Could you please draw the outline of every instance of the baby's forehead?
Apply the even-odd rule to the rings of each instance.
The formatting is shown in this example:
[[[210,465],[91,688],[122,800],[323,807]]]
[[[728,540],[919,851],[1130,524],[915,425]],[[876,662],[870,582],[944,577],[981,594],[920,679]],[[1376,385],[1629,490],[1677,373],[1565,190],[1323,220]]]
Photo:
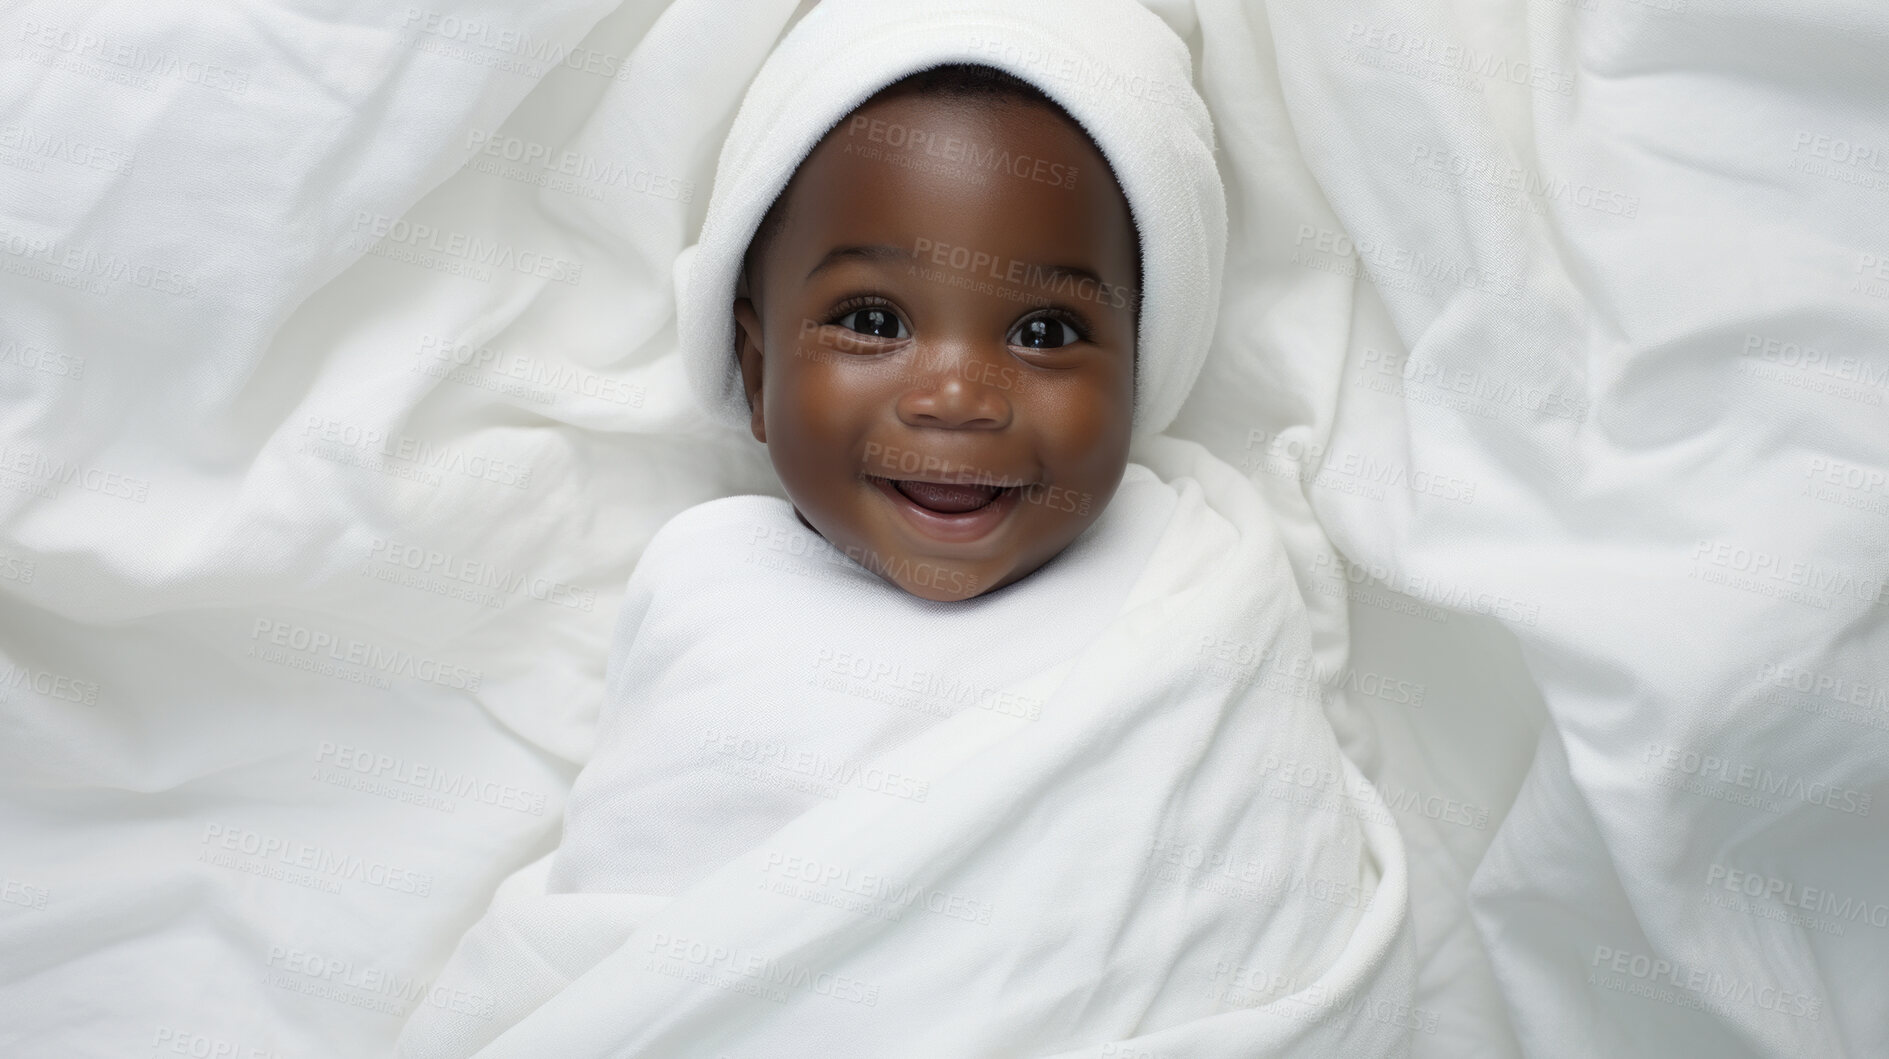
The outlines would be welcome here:
[[[1016,96],[969,96],[909,89],[879,93],[858,106],[824,135],[800,166],[772,213],[779,213],[789,198],[807,194],[891,196],[946,201],[957,207],[1014,205],[1028,210],[1033,199],[1041,211],[1060,213],[1069,206],[1127,214],[1127,199],[1114,179],[1106,157],[1080,124],[1050,100]],[[952,193],[972,188],[978,193],[964,197]]]

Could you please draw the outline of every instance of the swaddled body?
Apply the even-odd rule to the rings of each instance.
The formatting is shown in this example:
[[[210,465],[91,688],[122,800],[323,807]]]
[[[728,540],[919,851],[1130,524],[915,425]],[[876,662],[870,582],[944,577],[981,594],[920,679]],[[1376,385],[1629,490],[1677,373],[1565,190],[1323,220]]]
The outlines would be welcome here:
[[[1124,600],[1172,510],[1174,497],[1146,468],[1134,464],[1103,518],[1052,562],[1010,587],[955,604],[920,600],[866,569],[799,522],[788,502],[764,495],[732,497],[697,506],[672,519],[652,540],[629,585],[592,758],[575,782],[549,889],[673,895],[753,847],[798,816],[840,799],[931,802],[931,775],[881,765],[878,759],[961,712],[984,711],[1028,723],[1040,720],[1044,698],[1017,690],[1042,684],[1089,643]],[[852,896],[886,898],[886,914],[907,912],[918,891],[887,880]],[[912,577],[951,576],[914,569]]]
[[[1315,684],[1293,678],[1311,652],[1309,621],[1279,541],[1250,482],[1194,443],[1145,438],[1115,501],[1087,534],[1029,578],[967,604],[917,601],[808,537],[782,500],[741,496],[692,508],[663,530],[641,564],[613,642],[604,732],[574,791],[561,848],[509,878],[439,977],[437,987],[499,999],[489,1016],[419,1009],[401,1037],[402,1056],[1036,1056],[1305,1057],[1401,1055],[1408,1047],[1411,978],[1401,846],[1381,800],[1337,748]],[[955,620],[981,608],[1002,627]]]

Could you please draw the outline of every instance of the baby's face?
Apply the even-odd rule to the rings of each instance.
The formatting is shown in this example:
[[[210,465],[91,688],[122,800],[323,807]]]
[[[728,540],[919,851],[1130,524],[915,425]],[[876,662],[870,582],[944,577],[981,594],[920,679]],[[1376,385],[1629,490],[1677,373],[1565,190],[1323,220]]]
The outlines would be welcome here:
[[[790,184],[785,225],[754,264],[758,302],[736,299],[740,363],[753,415],[752,434],[763,443],[801,520],[855,560],[913,595],[936,601],[965,600],[1021,579],[1061,551],[1100,515],[1119,485],[1126,466],[1134,399],[1136,240],[1130,211],[1101,154],[1057,112],[1037,104],[1007,103],[990,110],[948,98],[908,95],[873,100],[815,147]]]

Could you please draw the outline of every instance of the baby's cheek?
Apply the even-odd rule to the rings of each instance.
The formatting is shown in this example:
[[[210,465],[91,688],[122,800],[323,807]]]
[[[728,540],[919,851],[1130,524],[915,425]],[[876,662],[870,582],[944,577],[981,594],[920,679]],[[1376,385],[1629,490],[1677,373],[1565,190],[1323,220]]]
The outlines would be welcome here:
[[[1068,471],[1068,478],[1081,480],[1084,488],[1094,488],[1096,483],[1117,480],[1127,461],[1128,443],[1126,432],[1110,428],[1085,431],[1081,436],[1068,436],[1060,448],[1061,463]]]
[[[811,410],[825,413],[824,418],[840,418],[842,413],[869,408],[871,402],[883,397],[885,370],[829,351],[816,351],[811,355],[801,358],[792,367],[788,385]]]
[[[831,410],[835,403],[831,392],[817,380],[808,378],[806,372],[794,372],[788,374],[766,394],[771,440],[775,437],[803,446],[817,444],[830,435],[835,425]]]

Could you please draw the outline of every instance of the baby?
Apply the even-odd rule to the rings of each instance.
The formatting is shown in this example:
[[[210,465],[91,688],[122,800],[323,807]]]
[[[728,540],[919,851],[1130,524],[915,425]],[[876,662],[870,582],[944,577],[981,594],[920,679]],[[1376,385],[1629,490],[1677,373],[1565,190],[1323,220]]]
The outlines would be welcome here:
[[[1135,391],[1140,248],[1129,206],[1100,150],[1078,123],[1032,84],[988,66],[949,64],[906,77],[875,94],[817,145],[770,209],[745,258],[744,286],[734,304],[740,368],[755,438],[764,443],[800,521],[867,568],[921,599],[955,601],[994,591],[1029,575],[1064,549],[1103,514],[1126,468]]]
[[[1128,592],[1174,497],[1128,454],[1135,404],[1138,244],[1132,213],[1101,152],[1068,114],[1030,83],[987,65],[945,64],[896,80],[844,117],[812,148],[756,229],[731,306],[748,429],[764,444],[790,499],[736,495],[680,513],[651,540],[631,581],[595,755],[576,783],[550,880],[553,890],[672,893],[690,884],[836,793],[879,757],[965,709],[1032,719],[1042,702],[1011,687],[1078,653]],[[711,642],[739,648],[716,677],[682,676],[673,656],[717,650]]]
[[[422,1008],[402,1033],[402,1056],[1305,1056],[1403,1054],[1404,1029],[1356,1014],[1411,1000],[1402,849],[1381,800],[1339,751],[1308,668],[1312,629],[1272,520],[1249,480],[1199,446],[1163,435],[1197,376],[1215,324],[1226,221],[1209,120],[1182,40],[1137,0],[821,0],[776,47],[749,87],[723,150],[700,240],[677,260],[678,331],[689,388],[715,421],[763,443],[787,496],[728,496],[681,511],[652,537],[631,576],[614,633],[593,753],[573,785],[557,850],[509,877],[438,978],[439,986],[498,1000],[490,1019]]]

